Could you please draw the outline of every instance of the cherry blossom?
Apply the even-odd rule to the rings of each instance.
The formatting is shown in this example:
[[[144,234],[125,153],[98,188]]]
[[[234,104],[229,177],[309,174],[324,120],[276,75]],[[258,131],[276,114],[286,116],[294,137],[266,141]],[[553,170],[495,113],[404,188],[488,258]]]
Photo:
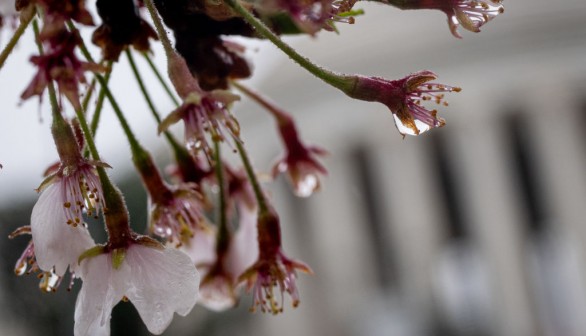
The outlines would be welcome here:
[[[79,336],[92,335],[109,335],[111,312],[113,308],[119,301],[127,299],[134,304],[148,330],[154,334],[161,334],[171,322],[174,313],[184,316],[188,314],[196,303],[198,297],[199,275],[189,257],[184,253],[173,248],[154,247],[133,243],[123,253],[125,258],[117,268],[113,259],[113,251],[81,260],[81,276],[83,283],[76,302],[74,335]]]

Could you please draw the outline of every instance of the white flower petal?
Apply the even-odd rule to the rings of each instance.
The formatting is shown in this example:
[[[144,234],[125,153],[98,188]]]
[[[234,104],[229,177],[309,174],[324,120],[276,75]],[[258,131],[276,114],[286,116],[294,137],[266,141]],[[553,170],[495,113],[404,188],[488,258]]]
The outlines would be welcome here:
[[[234,289],[232,286],[232,279],[228,279],[221,277],[216,277],[212,280],[204,283],[200,286],[200,295],[199,304],[213,311],[219,312],[224,311],[235,306],[237,303],[237,297]]]
[[[80,254],[95,245],[95,244],[88,231],[85,227],[81,226],[74,227],[67,225],[60,194],[60,183],[49,185],[42,193],[32,211],[31,220],[31,229],[35,251],[36,260],[40,268],[45,271],[50,271],[54,266],[56,275],[63,276],[69,264],[73,272],[77,267],[77,260]]]
[[[233,240],[228,252],[228,257],[226,261],[226,268],[231,273],[235,280],[258,259],[258,243],[257,238],[258,234],[257,229],[257,216],[258,212],[256,208],[250,209],[245,205],[243,204],[239,206],[239,215],[240,215],[238,231],[234,235]]]
[[[82,263],[81,270],[81,275],[83,283],[76,302],[74,336],[110,335],[110,317],[112,309],[122,298],[128,282],[123,280],[130,278],[131,275],[129,266],[124,264],[117,270],[112,270],[111,254],[103,254],[98,256],[85,259]]]
[[[198,267],[201,265],[208,265],[214,262],[216,258],[216,253],[215,249],[216,243],[216,231],[211,228],[207,228],[203,229],[195,229],[193,237],[188,243],[183,244],[180,248],[180,250],[186,253],[191,259],[194,265]]]
[[[125,294],[135,306],[149,331],[154,334],[161,334],[169,325],[175,312],[183,316],[189,313],[197,301],[199,284],[199,275],[189,256],[182,252],[172,248],[157,249],[135,244],[128,248],[124,263],[130,267],[131,275],[129,286]]]

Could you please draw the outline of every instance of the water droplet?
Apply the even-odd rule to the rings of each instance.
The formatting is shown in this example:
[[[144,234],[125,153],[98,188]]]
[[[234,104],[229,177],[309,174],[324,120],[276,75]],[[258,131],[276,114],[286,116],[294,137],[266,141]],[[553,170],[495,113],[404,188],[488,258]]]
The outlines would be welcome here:
[[[55,291],[60,282],[60,277],[54,273],[52,272],[45,272],[43,275],[41,280],[39,284],[40,289],[46,292],[51,292]]]
[[[18,277],[19,276],[23,275],[26,271],[27,267],[27,263],[23,261],[22,261],[18,263],[15,268],[15,273]]]
[[[297,182],[295,186],[295,194],[300,197],[309,197],[319,186],[319,181],[318,177],[314,174],[307,174],[300,178]]]

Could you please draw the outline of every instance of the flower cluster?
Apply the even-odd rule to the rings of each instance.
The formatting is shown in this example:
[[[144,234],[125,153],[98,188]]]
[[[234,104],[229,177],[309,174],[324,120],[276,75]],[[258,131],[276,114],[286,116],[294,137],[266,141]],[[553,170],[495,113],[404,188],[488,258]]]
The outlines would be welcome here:
[[[50,96],[51,130],[59,160],[48,169],[37,191],[40,195],[32,210],[30,224],[16,229],[10,238],[27,234],[33,236],[15,265],[16,275],[40,272],[42,291],[56,291],[67,272],[71,273],[70,289],[75,278],[83,282],[76,302],[74,335],[109,335],[112,308],[122,300],[132,302],[150,332],[160,335],[171,322],[174,312],[185,317],[197,302],[216,312],[234,307],[246,290],[252,293],[251,310],[277,314],[283,312],[287,294],[294,308],[301,303],[297,272],[312,273],[308,265],[287,256],[281,235],[281,220],[248,155],[233,106],[246,97],[261,106],[275,122],[278,140],[269,139],[268,143],[281,143],[283,154],[272,167],[272,179],[285,174],[296,196],[307,197],[319,191],[328,170],[320,160],[328,151],[304,140],[293,115],[240,81],[253,76],[253,66],[243,42],[236,42],[229,37],[260,38],[271,42],[310,73],[352,98],[387,105],[400,135],[419,135],[446,123],[429,104],[446,107],[445,93],[460,92],[458,87],[440,84],[435,73],[424,69],[397,80],[336,73],[314,63],[281,40],[281,35],[296,34],[314,36],[323,31],[336,31],[339,23],[355,23],[355,16],[364,14],[357,0],[195,0],[191,1],[163,0],[95,0],[96,16],[86,0],[15,0],[10,8],[0,7],[0,15],[20,15],[20,22],[0,56],[0,69],[31,23],[39,53],[29,58],[37,72],[20,98]],[[133,163],[147,193],[149,218],[144,235],[134,231],[123,195],[106,173],[110,166],[101,160],[95,138],[104,98],[109,101],[129,143]],[[111,91],[108,81],[110,73],[121,66],[116,62],[125,54],[141,92],[158,124],[158,134],[167,142],[175,160],[163,174],[148,150],[138,141],[117,100],[125,94]],[[504,11],[500,0],[379,0],[402,9],[434,9],[447,13],[450,30],[458,38],[458,25],[473,32]],[[178,106],[161,118],[134,60],[135,53],[142,53],[162,88]],[[151,61],[151,44],[161,42],[167,61],[167,79]],[[102,245],[95,242],[86,223],[89,218],[102,220],[108,238]],[[96,63],[80,30],[92,30],[91,41],[101,49],[101,61]],[[184,126],[184,140],[178,140],[170,130],[178,124]],[[242,165],[234,165],[230,154],[239,156]],[[92,83],[85,86],[87,71],[92,75]],[[14,168],[1,166],[3,174]],[[166,35],[170,29],[174,42]],[[149,14],[152,25],[144,19]]]

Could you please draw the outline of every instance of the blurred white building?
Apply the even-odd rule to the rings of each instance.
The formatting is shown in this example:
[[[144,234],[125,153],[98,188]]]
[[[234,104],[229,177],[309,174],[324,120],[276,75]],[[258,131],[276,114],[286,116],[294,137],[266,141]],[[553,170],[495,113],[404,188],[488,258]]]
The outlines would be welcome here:
[[[289,39],[305,56],[335,71],[395,78],[426,68],[439,74],[439,82],[463,87],[462,93],[449,95],[450,107],[439,112],[447,121],[447,126],[423,135],[402,139],[395,129],[391,115],[384,105],[349,100],[342,94],[320,82],[283,55],[266,78],[255,85],[297,117],[304,140],[328,148],[332,155],[325,161],[330,173],[321,192],[307,200],[295,200],[283,182],[274,195],[283,214],[288,251],[310,263],[316,274],[310,277],[301,275],[302,302],[300,308],[276,318],[258,317],[257,333],[265,335],[487,335],[512,336],[583,335],[586,329],[585,269],[586,265],[586,130],[586,3],[579,0],[556,1],[505,1],[506,12],[484,27],[481,34],[464,33],[461,41],[450,35],[443,13],[431,11],[401,11],[378,4],[358,4],[367,11],[354,26],[343,26],[340,35],[322,33],[315,39]],[[281,150],[270,119],[254,104],[243,104],[235,113],[251,118],[243,123],[245,141],[252,146],[258,167],[267,167]]]

